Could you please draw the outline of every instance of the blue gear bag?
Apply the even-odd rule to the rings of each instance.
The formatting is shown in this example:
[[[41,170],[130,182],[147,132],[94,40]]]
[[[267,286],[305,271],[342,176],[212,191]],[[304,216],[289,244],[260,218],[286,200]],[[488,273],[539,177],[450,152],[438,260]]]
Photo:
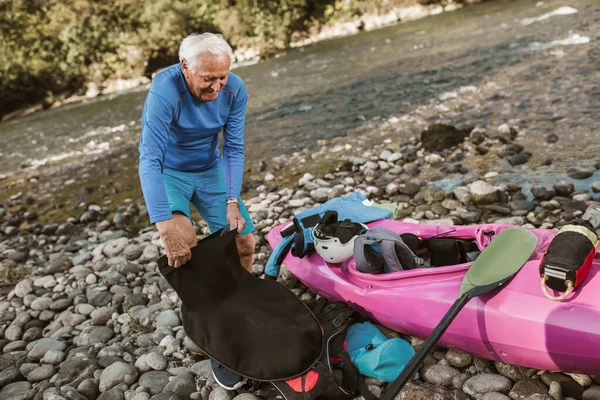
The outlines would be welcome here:
[[[301,258],[314,250],[312,231],[319,222],[322,216],[328,211],[337,211],[339,221],[349,219],[353,222],[366,223],[378,220],[391,218],[392,212],[388,209],[375,206],[360,192],[354,192],[346,196],[334,198],[322,204],[301,212],[292,220],[293,224],[281,231],[283,238],[273,250],[265,268],[265,274],[267,278],[276,279],[279,273],[281,264],[290,249],[294,256]]]
[[[415,353],[413,347],[406,341],[400,338],[387,338],[372,322],[366,322],[353,324],[348,329],[346,337],[347,350],[353,363],[357,368],[361,374],[388,382],[393,382],[399,375],[411,359]]]

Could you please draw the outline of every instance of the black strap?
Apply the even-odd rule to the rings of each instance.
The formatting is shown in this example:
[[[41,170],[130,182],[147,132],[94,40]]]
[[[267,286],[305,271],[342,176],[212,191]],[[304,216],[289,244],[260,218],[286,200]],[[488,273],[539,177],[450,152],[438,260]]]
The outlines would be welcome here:
[[[159,272],[164,276],[165,276],[171,273],[176,269],[174,268],[169,266],[168,263],[168,259],[166,255],[162,255],[157,261]]]
[[[379,400],[379,398],[371,392],[369,390],[365,383],[362,375],[358,371],[351,359],[348,352],[344,351],[342,354],[342,357],[344,365],[344,369],[350,368],[354,370],[354,376],[356,381],[354,385],[358,391],[363,397],[366,400]]]
[[[280,266],[281,264],[282,266],[283,261],[292,247],[293,241],[289,241],[284,247],[279,255],[276,260],[276,265]]]

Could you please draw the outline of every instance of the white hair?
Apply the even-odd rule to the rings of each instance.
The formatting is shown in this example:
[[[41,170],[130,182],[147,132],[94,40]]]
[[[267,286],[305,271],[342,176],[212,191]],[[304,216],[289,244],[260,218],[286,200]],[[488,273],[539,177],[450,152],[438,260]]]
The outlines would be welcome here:
[[[182,40],[179,50],[179,57],[180,63],[184,58],[187,62],[189,67],[192,69],[194,68],[198,58],[202,54],[208,52],[218,55],[227,55],[230,60],[230,66],[234,58],[232,49],[225,39],[220,34],[206,33],[199,34],[193,33]]]

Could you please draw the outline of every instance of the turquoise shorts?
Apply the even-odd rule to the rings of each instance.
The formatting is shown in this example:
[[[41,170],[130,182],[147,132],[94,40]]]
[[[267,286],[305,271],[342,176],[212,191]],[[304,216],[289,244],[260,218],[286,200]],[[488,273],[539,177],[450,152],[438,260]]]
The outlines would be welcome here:
[[[211,232],[214,232],[228,225],[226,218],[226,202],[227,194],[225,189],[224,172],[221,162],[217,167],[202,172],[185,172],[164,168],[163,178],[170,205],[171,212],[181,212],[191,219],[190,207],[190,201],[202,218],[206,221]],[[255,228],[244,204],[240,202],[240,213],[247,223],[240,235],[254,232]]]

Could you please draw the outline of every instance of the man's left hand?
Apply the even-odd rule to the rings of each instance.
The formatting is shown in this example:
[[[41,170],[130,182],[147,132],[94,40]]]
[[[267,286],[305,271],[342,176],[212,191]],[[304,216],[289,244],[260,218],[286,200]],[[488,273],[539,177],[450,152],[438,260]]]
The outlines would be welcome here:
[[[241,233],[244,228],[246,224],[245,220],[242,216],[240,212],[238,204],[228,204],[226,207],[226,218],[229,224],[231,230],[237,229],[237,233]]]

